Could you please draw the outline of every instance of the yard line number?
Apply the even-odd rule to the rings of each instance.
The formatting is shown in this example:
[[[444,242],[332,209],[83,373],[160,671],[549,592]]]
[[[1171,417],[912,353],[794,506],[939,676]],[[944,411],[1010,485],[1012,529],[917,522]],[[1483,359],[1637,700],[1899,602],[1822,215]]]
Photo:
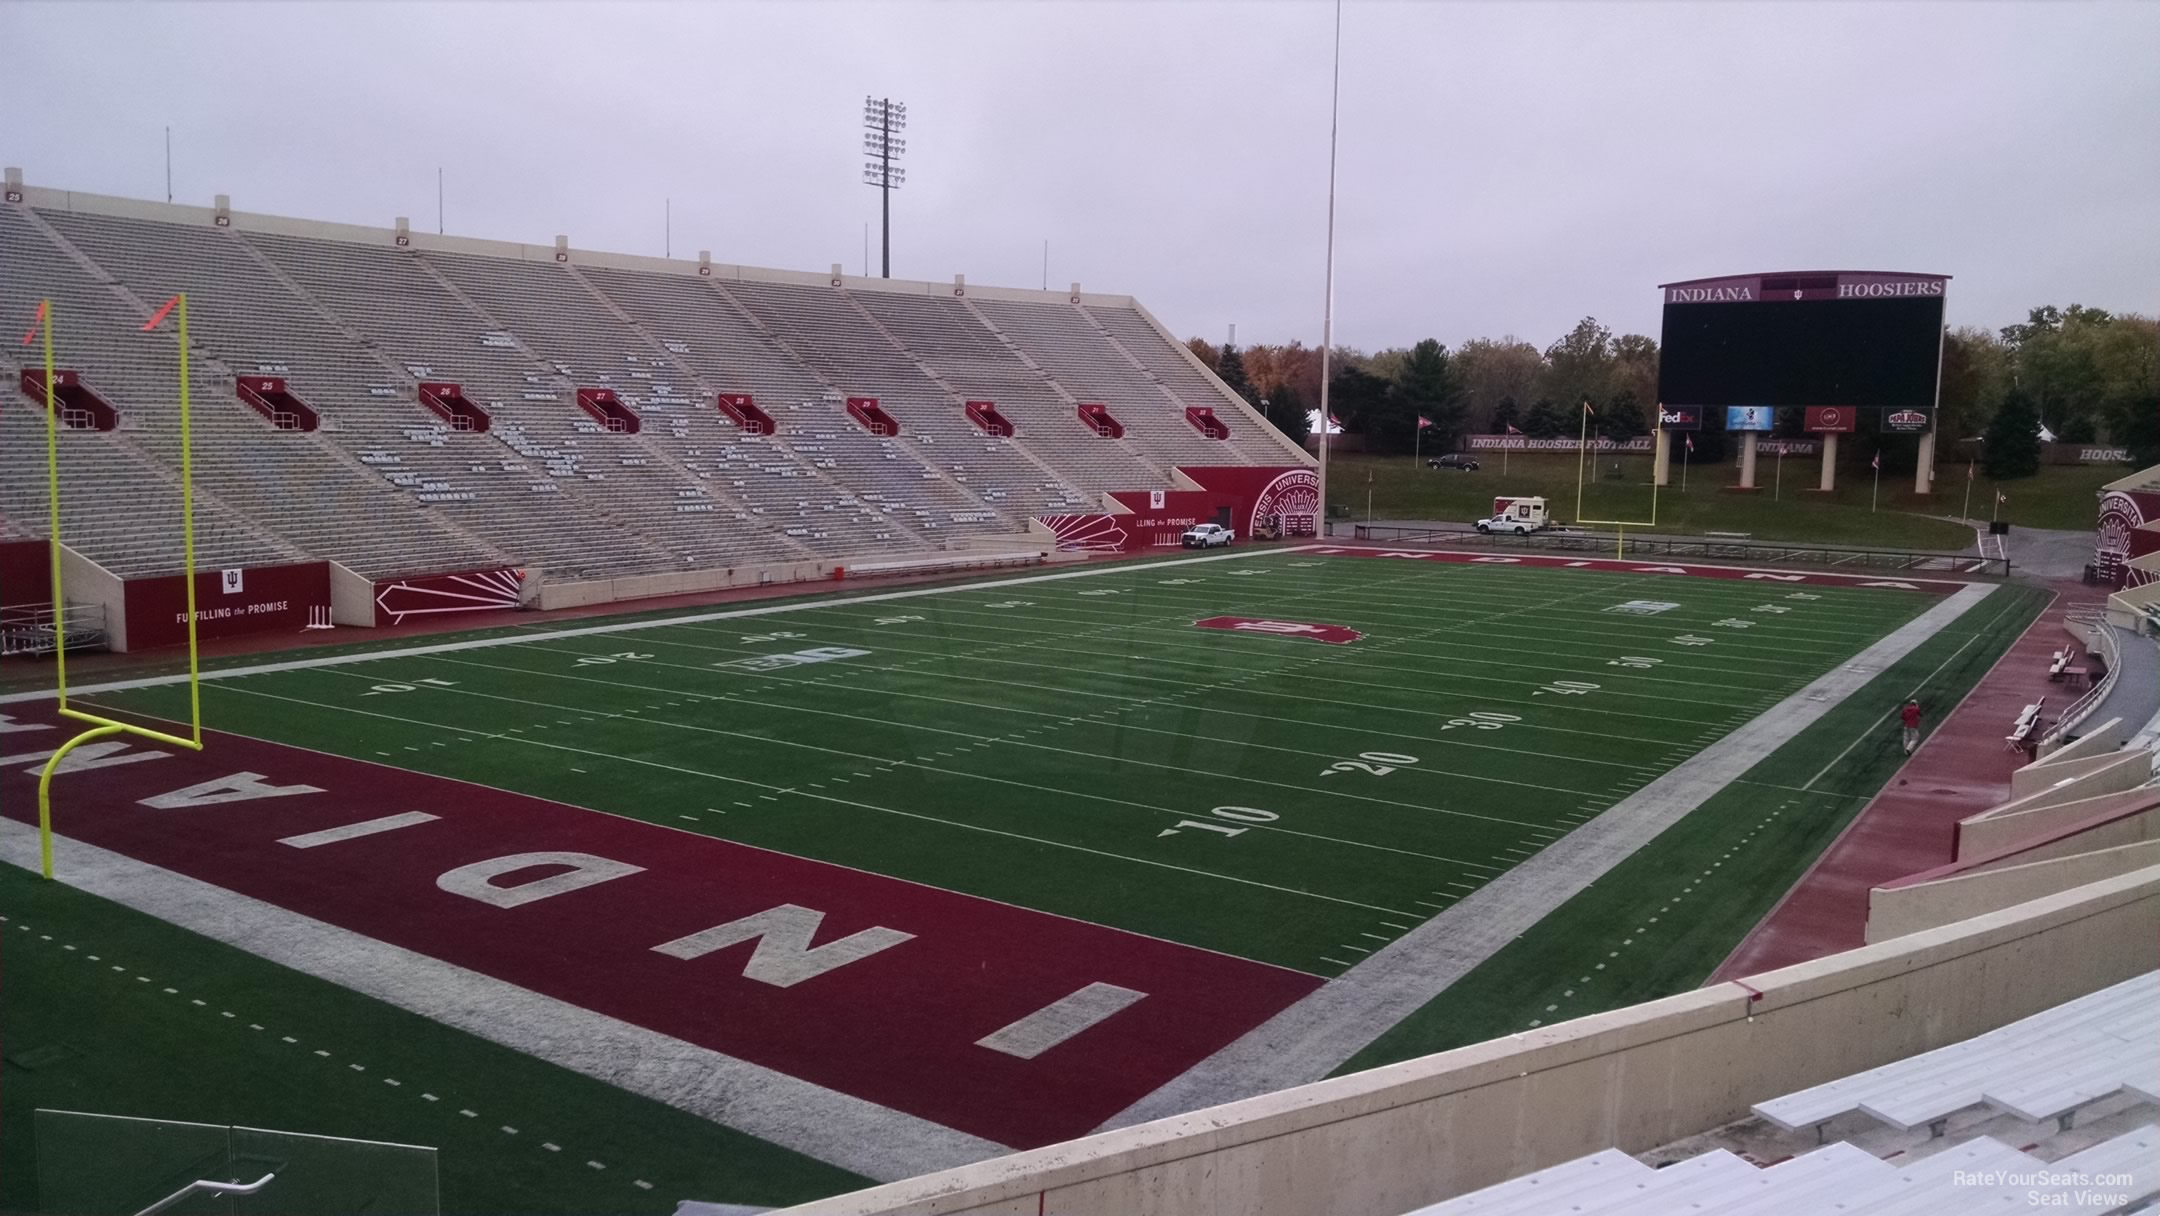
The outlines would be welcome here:
[[[1227,837],[1234,837],[1248,831],[1248,827],[1232,825],[1240,823],[1244,824],[1271,823],[1281,818],[1278,814],[1258,808],[1234,806],[1212,808],[1213,820],[1181,819],[1176,826],[1158,831],[1158,837],[1175,835],[1187,830],[1208,831]]]
[[[406,693],[419,690],[421,686],[446,687],[455,687],[455,682],[430,678],[426,678],[410,683],[385,683],[371,686],[369,690],[359,695],[368,696],[386,694]]]
[[[1319,776],[1328,777],[1340,772],[1363,772],[1375,776],[1384,776],[1395,771],[1399,767],[1418,764],[1418,757],[1398,753],[1380,752],[1364,752],[1357,759],[1338,761],[1322,771]]]

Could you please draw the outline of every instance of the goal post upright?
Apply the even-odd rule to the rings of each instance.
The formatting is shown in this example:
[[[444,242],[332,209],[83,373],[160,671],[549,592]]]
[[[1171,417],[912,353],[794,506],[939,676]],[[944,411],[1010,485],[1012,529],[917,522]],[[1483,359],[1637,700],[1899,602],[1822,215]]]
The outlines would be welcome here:
[[[42,301],[40,311],[44,340],[49,516],[49,538],[58,714],[89,727],[70,739],[49,757],[39,776],[38,799],[41,874],[48,880],[54,877],[50,788],[52,779],[69,753],[85,742],[116,735],[132,735],[198,752],[204,748],[201,712],[193,504],[191,399],[189,383],[187,296],[181,292],[159,309],[141,329],[154,331],[169,313],[177,313],[183,553],[191,733],[185,737],[75,709],[68,704],[65,671],[64,598],[57,435],[59,419],[56,404],[52,301]]]
[[[1655,527],[1659,487],[1657,479],[1653,473],[1650,518],[1638,521],[1603,519],[1588,519],[1583,515],[1588,447],[1587,425],[1590,412],[1586,402],[1581,409],[1581,428],[1578,443],[1578,498],[1575,525],[1590,524],[1612,525],[1620,530],[1619,547],[1615,555],[1624,557],[1624,531],[1626,527]],[[1662,415],[1655,435],[1661,440],[1664,433]]]

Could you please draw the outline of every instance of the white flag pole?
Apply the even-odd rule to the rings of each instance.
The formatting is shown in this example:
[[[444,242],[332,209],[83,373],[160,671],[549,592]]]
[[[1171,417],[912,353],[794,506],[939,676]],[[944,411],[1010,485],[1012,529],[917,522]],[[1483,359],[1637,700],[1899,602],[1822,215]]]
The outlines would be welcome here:
[[[1325,288],[1320,400],[1320,453],[1318,469],[1319,513],[1316,529],[1319,535],[1326,536],[1327,490],[1330,437],[1330,368],[1332,348],[1332,322],[1336,160],[1339,112],[1341,0],[1336,2],[1331,97],[1330,146],[1328,187]]]

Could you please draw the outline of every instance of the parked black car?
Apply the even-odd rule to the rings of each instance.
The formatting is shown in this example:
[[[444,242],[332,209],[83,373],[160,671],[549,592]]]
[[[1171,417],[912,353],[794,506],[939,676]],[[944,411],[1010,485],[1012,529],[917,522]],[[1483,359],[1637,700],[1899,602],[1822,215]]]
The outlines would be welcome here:
[[[1434,469],[1450,469],[1464,471],[1478,471],[1479,462],[1472,456],[1466,453],[1449,453],[1444,455],[1426,460],[1428,467]]]

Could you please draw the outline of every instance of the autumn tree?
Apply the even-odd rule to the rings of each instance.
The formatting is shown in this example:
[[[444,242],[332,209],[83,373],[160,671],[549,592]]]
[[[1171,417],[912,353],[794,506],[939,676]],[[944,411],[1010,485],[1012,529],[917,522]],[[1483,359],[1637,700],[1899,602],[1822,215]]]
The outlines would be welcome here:
[[[1584,317],[1567,335],[1547,348],[1545,356],[1546,367],[1541,386],[1542,395],[1556,401],[1578,403],[1587,398],[1593,401],[1607,399],[1613,370],[1611,331],[1591,317]]]

